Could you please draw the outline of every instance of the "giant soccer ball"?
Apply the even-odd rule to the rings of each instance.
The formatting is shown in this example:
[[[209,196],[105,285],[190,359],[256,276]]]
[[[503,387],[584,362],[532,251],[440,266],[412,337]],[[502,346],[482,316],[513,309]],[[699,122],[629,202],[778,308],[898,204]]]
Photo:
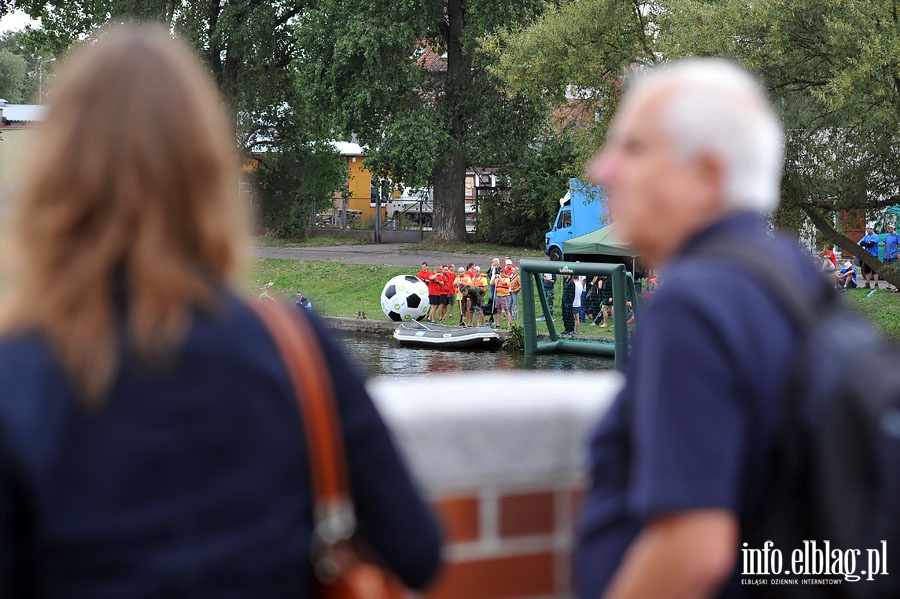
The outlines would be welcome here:
[[[381,306],[383,311],[391,320],[398,321],[419,320],[425,316],[429,307],[428,288],[426,284],[415,276],[407,275],[399,275],[388,281],[381,294]]]

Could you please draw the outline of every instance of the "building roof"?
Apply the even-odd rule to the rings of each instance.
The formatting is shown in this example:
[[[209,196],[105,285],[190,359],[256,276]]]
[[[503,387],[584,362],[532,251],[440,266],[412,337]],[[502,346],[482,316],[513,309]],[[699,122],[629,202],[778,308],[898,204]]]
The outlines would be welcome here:
[[[419,66],[430,72],[446,72],[447,68],[446,55],[442,56],[429,47],[426,46],[416,61]]]
[[[0,108],[4,121],[13,122],[33,122],[43,120],[46,108],[44,105],[12,104],[8,104]]]
[[[364,156],[365,154],[364,150],[359,144],[354,142],[332,141],[331,144],[342,156]]]

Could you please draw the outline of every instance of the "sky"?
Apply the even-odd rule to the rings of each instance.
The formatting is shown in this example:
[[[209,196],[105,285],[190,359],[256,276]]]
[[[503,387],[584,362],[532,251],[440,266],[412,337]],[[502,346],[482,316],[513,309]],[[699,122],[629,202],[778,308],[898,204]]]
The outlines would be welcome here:
[[[0,33],[12,30],[19,30],[31,23],[36,23],[38,22],[31,20],[23,11],[17,10],[0,18]]]

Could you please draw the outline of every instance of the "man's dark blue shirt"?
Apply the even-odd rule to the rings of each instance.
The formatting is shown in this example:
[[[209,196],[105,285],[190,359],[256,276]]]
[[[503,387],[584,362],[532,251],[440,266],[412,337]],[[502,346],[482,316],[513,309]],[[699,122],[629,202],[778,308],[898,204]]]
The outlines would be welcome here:
[[[752,519],[767,480],[767,470],[782,398],[797,341],[797,330],[773,294],[757,276],[723,258],[691,256],[692,249],[713,238],[758,245],[794,278],[796,284],[812,290],[819,273],[792,240],[769,236],[764,218],[744,211],[722,219],[690,239],[668,265],[660,291],[645,305],[635,336],[633,353],[626,371],[626,386],[593,433],[590,445],[591,484],[582,518],[576,568],[580,598],[597,598],[610,583],[626,551],[643,526],[660,516],[698,509],[723,509],[732,512],[743,524]],[[723,593],[728,596],[741,596],[737,577],[734,573]]]

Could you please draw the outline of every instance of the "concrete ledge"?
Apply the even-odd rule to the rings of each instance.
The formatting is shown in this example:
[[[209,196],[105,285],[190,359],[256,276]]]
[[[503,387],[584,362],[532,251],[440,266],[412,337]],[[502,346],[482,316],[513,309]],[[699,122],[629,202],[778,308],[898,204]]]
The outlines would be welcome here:
[[[576,483],[585,480],[586,436],[614,398],[622,383],[621,375],[611,371],[599,371],[594,373],[509,371],[504,373],[436,375],[412,379],[381,378],[371,381],[368,386],[378,407],[401,445],[419,479],[430,492],[476,489],[483,486],[556,486],[561,483]]]

